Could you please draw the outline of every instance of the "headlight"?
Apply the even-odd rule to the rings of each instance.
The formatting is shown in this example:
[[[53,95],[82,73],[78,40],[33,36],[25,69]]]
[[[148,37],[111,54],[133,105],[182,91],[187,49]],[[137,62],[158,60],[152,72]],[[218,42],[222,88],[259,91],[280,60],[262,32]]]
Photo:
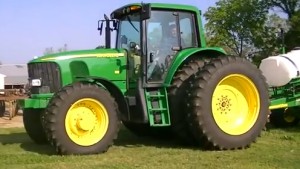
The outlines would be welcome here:
[[[31,82],[31,86],[41,86],[41,79],[32,79]]]

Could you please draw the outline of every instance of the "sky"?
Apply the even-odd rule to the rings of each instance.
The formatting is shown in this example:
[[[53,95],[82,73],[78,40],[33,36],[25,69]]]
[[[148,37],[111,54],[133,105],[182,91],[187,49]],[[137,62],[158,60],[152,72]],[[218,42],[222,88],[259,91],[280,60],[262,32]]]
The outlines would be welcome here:
[[[54,50],[63,47],[66,43],[69,50],[93,49],[100,45],[104,45],[103,38],[101,38],[97,29],[98,20],[103,18],[104,14],[110,15],[113,10],[129,3],[140,2],[150,2],[171,3],[186,4],[195,6],[204,12],[211,6],[215,5],[216,0],[146,0],[142,1],[130,0],[115,0],[105,1],[105,5],[103,0],[89,0],[85,1],[81,0],[50,0],[46,1],[42,0],[0,0],[0,61],[4,64],[25,64],[34,57],[43,55],[46,48],[53,47]]]

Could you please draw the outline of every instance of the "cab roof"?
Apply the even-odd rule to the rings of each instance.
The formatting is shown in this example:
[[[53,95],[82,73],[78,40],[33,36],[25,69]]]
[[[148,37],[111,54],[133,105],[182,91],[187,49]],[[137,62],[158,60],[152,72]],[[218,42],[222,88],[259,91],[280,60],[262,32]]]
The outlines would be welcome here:
[[[180,4],[164,3],[148,3],[152,6],[150,7],[153,8],[170,9],[185,10],[190,11],[200,11],[199,9],[194,6],[190,5]],[[134,6],[139,5],[137,6],[142,6],[142,3],[130,3],[132,4],[128,4],[121,7],[113,11],[112,13],[119,11],[127,7]]]

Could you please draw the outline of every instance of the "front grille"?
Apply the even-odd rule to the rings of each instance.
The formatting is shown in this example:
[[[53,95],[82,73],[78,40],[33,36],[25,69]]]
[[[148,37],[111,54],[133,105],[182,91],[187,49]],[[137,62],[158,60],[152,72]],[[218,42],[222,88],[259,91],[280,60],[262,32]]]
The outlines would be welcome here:
[[[57,64],[55,63],[49,62],[47,63],[32,63],[28,64],[28,70],[29,80],[32,79],[41,79],[42,85],[39,87],[31,87],[31,94],[51,93],[57,92],[60,89],[61,85],[61,81],[60,70]]]

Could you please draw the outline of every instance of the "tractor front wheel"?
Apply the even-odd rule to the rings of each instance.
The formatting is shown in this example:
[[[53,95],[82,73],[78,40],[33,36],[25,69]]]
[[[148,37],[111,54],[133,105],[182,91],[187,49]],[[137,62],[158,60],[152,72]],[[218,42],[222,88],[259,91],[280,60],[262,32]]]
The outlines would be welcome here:
[[[269,100],[267,83],[261,72],[252,64],[244,58],[230,56],[228,57],[220,57],[211,60],[209,64],[205,65],[195,78],[191,79],[191,89],[188,93],[189,97],[187,101],[188,109],[188,120],[190,125],[190,129],[200,144],[213,149],[235,149],[248,147],[260,134],[264,128],[267,121],[268,113]]]
[[[23,111],[23,121],[24,127],[26,131],[29,136],[35,143],[40,144],[48,143],[47,138],[42,125],[42,117],[44,109],[37,109],[29,108],[25,108]]]
[[[44,125],[48,138],[59,154],[76,154],[80,155],[85,154],[93,154],[105,152],[113,143],[114,139],[116,139],[119,128],[118,107],[114,99],[107,90],[101,88],[96,85],[80,83],[74,83],[76,84],[69,85],[63,88],[60,92],[56,93],[50,101],[45,113]]]

